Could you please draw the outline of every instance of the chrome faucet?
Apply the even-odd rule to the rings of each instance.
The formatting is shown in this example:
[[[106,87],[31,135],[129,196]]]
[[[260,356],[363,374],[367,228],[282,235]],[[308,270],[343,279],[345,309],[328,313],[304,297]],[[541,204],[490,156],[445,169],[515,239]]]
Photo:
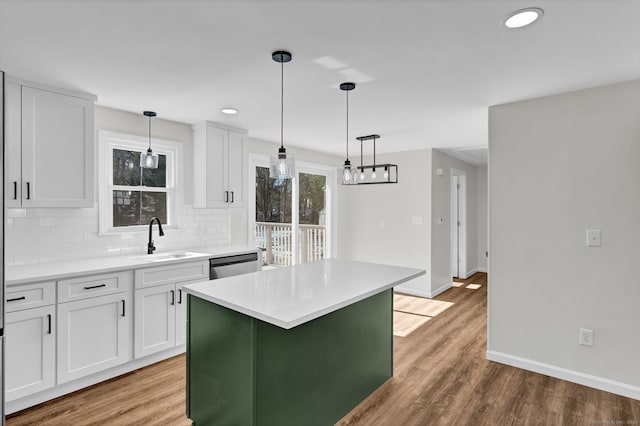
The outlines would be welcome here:
[[[154,245],[154,241],[152,239],[152,226],[155,220],[155,222],[157,222],[159,229],[159,236],[164,236],[164,233],[161,224],[160,220],[156,217],[152,217],[149,223],[149,235],[148,250],[148,254],[153,254],[153,252],[157,249]]]

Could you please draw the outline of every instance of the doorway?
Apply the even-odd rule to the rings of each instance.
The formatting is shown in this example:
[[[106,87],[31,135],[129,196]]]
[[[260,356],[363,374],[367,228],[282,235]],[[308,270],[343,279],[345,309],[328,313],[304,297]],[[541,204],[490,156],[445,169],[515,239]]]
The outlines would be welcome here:
[[[455,169],[451,169],[451,246],[451,273],[452,277],[466,279],[467,277],[466,252],[466,175],[463,171]]]

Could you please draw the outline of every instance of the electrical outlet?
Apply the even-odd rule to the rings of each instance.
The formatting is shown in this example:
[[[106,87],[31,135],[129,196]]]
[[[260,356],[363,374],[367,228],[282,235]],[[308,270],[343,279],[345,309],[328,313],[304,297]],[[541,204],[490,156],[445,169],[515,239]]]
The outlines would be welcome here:
[[[383,220],[379,220],[378,225],[378,226],[380,230],[384,230],[385,226],[385,221]]]
[[[589,329],[581,328],[580,327],[579,336],[579,343],[580,345],[589,346],[593,346],[594,340],[594,331]]]
[[[200,236],[204,236],[207,234],[208,230],[208,228],[206,224],[199,224],[197,229],[199,237]]]

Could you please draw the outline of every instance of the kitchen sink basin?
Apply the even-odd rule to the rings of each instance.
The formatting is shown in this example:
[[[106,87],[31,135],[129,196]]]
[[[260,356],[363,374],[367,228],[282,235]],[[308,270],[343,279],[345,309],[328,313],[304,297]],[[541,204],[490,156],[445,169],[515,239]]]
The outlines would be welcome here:
[[[205,253],[195,252],[172,252],[170,253],[161,253],[149,255],[140,255],[130,257],[136,260],[142,260],[152,262],[162,262],[174,260],[191,258],[196,257],[205,257],[209,255]]]

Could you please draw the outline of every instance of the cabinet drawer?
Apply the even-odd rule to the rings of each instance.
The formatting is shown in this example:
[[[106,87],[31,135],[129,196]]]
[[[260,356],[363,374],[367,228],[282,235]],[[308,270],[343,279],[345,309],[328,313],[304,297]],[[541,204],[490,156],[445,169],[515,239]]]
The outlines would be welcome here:
[[[6,289],[5,299],[6,303],[6,312],[10,312],[50,305],[55,303],[55,282],[41,282],[41,283],[16,286],[8,286]]]
[[[132,271],[124,271],[124,272],[96,275],[63,280],[58,280],[58,303],[62,303],[70,301],[77,300],[99,296],[124,292],[131,289],[132,279]]]
[[[185,281],[204,281],[209,279],[209,260],[202,260],[195,262],[183,263],[164,266],[141,269],[135,270],[135,288],[142,288]]]

